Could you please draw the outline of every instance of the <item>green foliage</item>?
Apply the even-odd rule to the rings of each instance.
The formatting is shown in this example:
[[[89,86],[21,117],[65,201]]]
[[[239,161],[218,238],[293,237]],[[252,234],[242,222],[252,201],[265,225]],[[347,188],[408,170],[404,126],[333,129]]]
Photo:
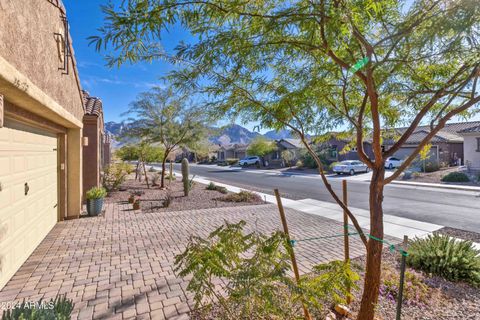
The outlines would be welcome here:
[[[216,190],[217,186],[214,184],[216,183],[210,182],[206,187],[207,190]]]
[[[409,248],[408,252],[407,263],[414,268],[438,275],[453,281],[465,281],[476,286],[480,285],[480,251],[475,249],[470,241],[461,241],[445,235],[436,234],[430,235],[424,239],[415,239]]]
[[[72,299],[67,299],[65,295],[62,295],[48,301],[43,301],[41,298],[34,306],[32,303],[24,301],[13,309],[8,309],[3,311],[2,320],[70,320],[74,305]]]
[[[248,191],[243,190],[238,193],[232,193],[219,199],[219,200],[227,202],[249,202],[253,203],[262,201],[261,197],[256,193]]]
[[[301,159],[305,167],[313,169],[317,168],[318,166],[312,155],[309,152],[303,151],[301,155]],[[321,162],[324,167],[328,167],[328,166],[330,162],[328,159],[328,150],[321,150],[315,152],[318,157],[319,157]]]
[[[436,162],[430,161],[426,161],[424,165],[424,172],[428,172],[427,173],[431,172],[435,172],[439,170],[439,164]]]
[[[246,221],[235,224],[226,223],[212,232],[207,238],[191,237],[184,252],[175,257],[175,271],[181,277],[192,276],[187,289],[193,293],[196,306],[207,314],[215,303],[218,307],[216,317],[226,319],[297,319],[301,314],[302,301],[308,301],[309,306],[319,309],[334,302],[345,301],[347,284],[354,288],[359,275],[351,271],[348,265],[338,261],[323,265],[316,266],[313,274],[303,278],[298,286],[289,275],[290,267],[289,252],[291,248],[283,233],[277,231],[268,236],[258,233],[244,233]],[[226,295],[221,295],[214,285],[220,278],[225,282]]]
[[[313,267],[313,273],[303,277],[299,286],[300,292],[298,299],[303,299],[309,307],[309,309],[313,308],[322,310],[326,306],[332,303],[339,304],[345,304],[348,297],[352,298],[353,296],[347,288],[358,289],[356,282],[360,280],[360,276],[352,269],[350,264],[342,261],[333,261],[329,263],[317,265]]]
[[[294,158],[294,153],[292,151],[288,150],[283,150],[281,153],[281,157],[285,162],[288,167],[290,167]]]
[[[132,161],[137,160],[148,163],[162,161],[165,155],[164,148],[156,146],[152,146],[151,144],[144,142],[134,145],[127,145],[122,147],[116,151],[116,155],[123,161]]]
[[[214,185],[216,184],[212,182],[210,182],[206,187],[207,190],[214,190],[219,192],[223,194],[229,193],[228,192],[228,191],[225,187],[221,186]]]
[[[297,160],[296,165],[297,169],[298,167],[299,169],[304,167],[304,164],[302,160]]]
[[[247,154],[253,156],[257,156],[262,157],[278,149],[275,142],[267,139],[263,136],[259,136],[252,140],[247,149]]]
[[[467,175],[463,173],[459,172],[451,172],[441,178],[441,181],[446,182],[468,182],[470,181]]]
[[[189,195],[189,192],[191,188],[191,184],[189,178],[189,164],[188,159],[184,158],[183,158],[181,162],[181,167],[182,179],[184,195],[187,196]]]
[[[103,181],[103,185],[108,191],[117,190],[120,185],[125,181],[127,175],[133,172],[133,167],[127,163],[124,162],[120,163],[115,163],[111,164],[104,169]]]
[[[107,191],[105,188],[101,187],[93,187],[87,191],[86,194],[86,199],[100,199],[106,197],[107,193]]]

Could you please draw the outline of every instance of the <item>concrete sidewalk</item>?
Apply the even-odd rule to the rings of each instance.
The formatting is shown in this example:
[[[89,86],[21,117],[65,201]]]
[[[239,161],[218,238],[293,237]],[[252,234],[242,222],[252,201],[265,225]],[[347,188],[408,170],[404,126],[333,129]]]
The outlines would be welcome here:
[[[390,215],[384,213],[384,230],[386,235],[402,239],[405,234],[410,238],[417,237],[422,237],[436,230],[443,228],[443,226]],[[334,203],[311,199],[293,200],[282,197],[282,202],[285,207],[295,209],[295,210],[323,217],[342,222],[343,220],[343,211],[338,205]],[[357,218],[360,225],[365,228],[369,228],[369,211],[360,208],[350,207],[350,208]],[[267,202],[272,203],[276,203],[275,196],[263,193],[257,192]],[[217,185],[226,187],[230,192],[238,192],[243,189],[222,183],[215,182]],[[193,179],[200,183],[207,184],[214,181],[201,177],[197,176]]]

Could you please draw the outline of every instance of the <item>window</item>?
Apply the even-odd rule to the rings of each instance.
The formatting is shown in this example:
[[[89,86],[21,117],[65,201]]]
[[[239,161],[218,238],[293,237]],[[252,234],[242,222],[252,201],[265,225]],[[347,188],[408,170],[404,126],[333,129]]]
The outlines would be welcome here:
[[[480,152],[480,137],[477,137],[476,139],[477,143],[477,147],[476,151],[479,152]]]

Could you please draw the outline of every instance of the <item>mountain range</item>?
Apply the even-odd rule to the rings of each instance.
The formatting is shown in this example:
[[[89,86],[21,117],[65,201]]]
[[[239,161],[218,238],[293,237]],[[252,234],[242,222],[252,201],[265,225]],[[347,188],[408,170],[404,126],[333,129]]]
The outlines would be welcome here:
[[[284,130],[278,131],[272,130],[265,133],[263,135],[257,132],[253,132],[242,126],[237,124],[231,124],[221,127],[210,128],[209,140],[213,143],[223,145],[236,143],[243,144],[248,144],[255,138],[259,136],[263,136],[268,139],[273,140],[292,138],[292,133],[288,130]],[[114,140],[129,126],[124,122],[118,122],[110,121],[105,123],[105,131],[114,136]]]

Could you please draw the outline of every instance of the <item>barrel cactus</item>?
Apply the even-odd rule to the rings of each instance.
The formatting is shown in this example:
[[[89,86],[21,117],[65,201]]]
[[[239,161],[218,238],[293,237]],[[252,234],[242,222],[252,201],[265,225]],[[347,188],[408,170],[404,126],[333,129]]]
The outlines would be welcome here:
[[[185,158],[183,158],[181,164],[182,180],[183,184],[184,194],[186,196],[188,196],[190,190],[189,171],[189,163],[187,159]]]

